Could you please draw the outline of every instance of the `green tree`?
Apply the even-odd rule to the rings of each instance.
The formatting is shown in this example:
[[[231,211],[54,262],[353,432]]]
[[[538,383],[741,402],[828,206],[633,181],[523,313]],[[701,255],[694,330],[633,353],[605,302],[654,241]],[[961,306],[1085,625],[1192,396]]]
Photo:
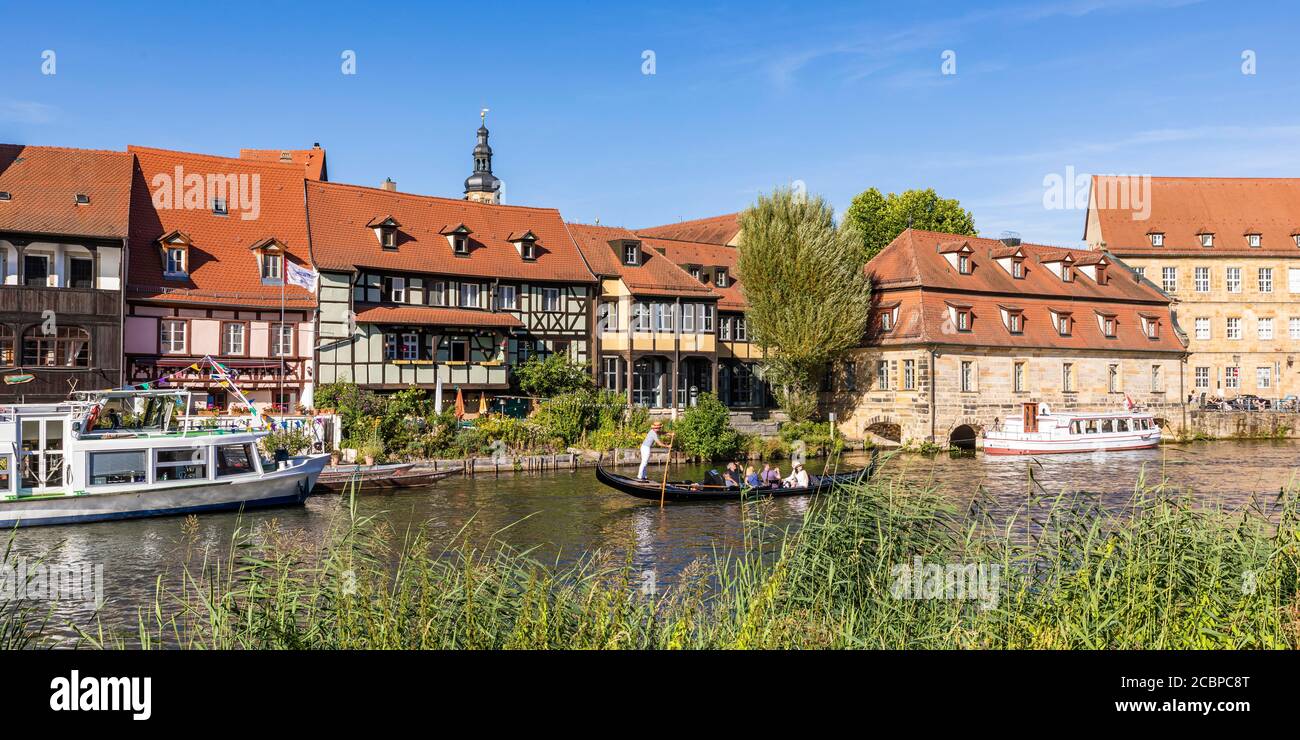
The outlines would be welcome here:
[[[743,436],[731,426],[729,412],[714,394],[706,392],[699,395],[696,405],[688,408],[683,415],[673,426],[676,446],[687,454],[705,460],[718,460],[734,456],[745,442]]]
[[[763,377],[773,387],[778,401],[794,421],[808,419],[816,409],[817,380],[826,365],[863,339],[870,303],[870,285],[863,272],[862,237],[852,225],[836,226],[831,207],[820,197],[810,199],[780,188],[770,196],[763,196],[739,217],[744,236],[738,251],[738,273],[751,308],[746,312],[753,339],[764,350]]]
[[[558,353],[550,355],[544,359],[534,356],[514,370],[520,388],[524,393],[535,396],[550,397],[581,390],[590,389],[593,385],[588,363],[572,361],[567,355]]]
[[[844,223],[854,228],[861,234],[864,251],[862,257],[864,263],[873,257],[909,226],[919,229],[971,236],[977,235],[972,214],[962,208],[958,200],[941,198],[933,189],[909,190],[884,196],[874,186],[855,197],[844,215]]]

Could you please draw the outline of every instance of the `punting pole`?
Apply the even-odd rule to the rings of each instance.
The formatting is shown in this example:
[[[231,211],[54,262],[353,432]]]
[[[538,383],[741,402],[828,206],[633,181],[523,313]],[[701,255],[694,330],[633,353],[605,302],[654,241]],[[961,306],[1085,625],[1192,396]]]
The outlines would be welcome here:
[[[661,484],[661,492],[660,507],[663,508],[665,502],[667,474],[672,452],[673,446],[675,442],[675,434],[670,434],[670,440],[664,464],[663,473],[663,478]]]

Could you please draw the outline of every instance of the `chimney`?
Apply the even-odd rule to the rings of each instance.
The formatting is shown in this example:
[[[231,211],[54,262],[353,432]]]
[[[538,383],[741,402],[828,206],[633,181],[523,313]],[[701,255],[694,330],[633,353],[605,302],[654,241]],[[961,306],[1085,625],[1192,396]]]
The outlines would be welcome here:
[[[382,189],[388,191],[392,192],[396,192],[397,190],[396,182],[389,177],[385,179],[381,186]]]
[[[282,150],[280,155],[279,162],[290,163],[292,162],[292,156],[288,150]]]

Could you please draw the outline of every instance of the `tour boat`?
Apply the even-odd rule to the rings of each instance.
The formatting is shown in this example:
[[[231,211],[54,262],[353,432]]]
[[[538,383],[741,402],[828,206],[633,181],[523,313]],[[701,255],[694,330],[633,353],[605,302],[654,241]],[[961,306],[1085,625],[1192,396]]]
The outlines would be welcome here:
[[[1017,455],[1136,450],[1156,447],[1161,439],[1161,430],[1152,414],[1132,410],[1110,413],[1054,413],[1046,403],[1025,403],[1021,418],[1006,420],[1001,428],[984,432],[984,452],[993,455]]]
[[[57,403],[0,405],[0,528],[74,523],[296,504],[302,504],[328,460],[328,454],[293,457],[278,455],[275,461],[260,456],[257,442],[270,432],[261,425],[241,422],[224,426],[216,419],[181,419],[189,404],[189,392],[178,388],[81,392],[75,400]]]

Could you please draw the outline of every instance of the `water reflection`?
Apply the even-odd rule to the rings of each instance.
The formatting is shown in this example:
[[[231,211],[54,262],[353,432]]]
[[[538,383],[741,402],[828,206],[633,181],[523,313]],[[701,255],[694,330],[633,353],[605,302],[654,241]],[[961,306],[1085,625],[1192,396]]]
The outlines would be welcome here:
[[[742,547],[744,534],[743,517],[754,515],[732,501],[666,506],[625,496],[597,484],[590,469],[443,481],[428,489],[363,495],[358,500],[359,514],[380,516],[399,537],[422,524],[439,547],[457,540],[480,547],[496,536],[521,549],[534,548],[539,559],[567,561],[598,549],[631,556],[636,572],[651,572],[660,589],[691,561]],[[1015,515],[1032,495],[1084,491],[1106,508],[1123,507],[1140,481],[1196,491],[1200,501],[1239,505],[1270,499],[1295,478],[1300,442],[1284,441],[1201,443],[1142,451],[1024,458],[975,455],[898,455],[888,459],[881,474],[892,479],[936,487],[951,499],[957,511],[966,511],[977,496],[994,518]],[[50,562],[71,564],[87,561],[104,564],[107,623],[129,627],[152,602],[156,576],[176,576],[184,562],[196,567],[205,559],[224,557],[235,528],[322,543],[336,520],[346,513],[344,499],[336,495],[311,497],[304,507],[198,517],[189,531],[185,520],[172,518],[18,530],[16,551],[30,557],[52,551]],[[783,498],[765,503],[763,515],[776,531],[798,523],[814,500],[807,498]],[[86,604],[61,604],[54,620],[87,623],[95,611]],[[865,456],[842,461],[843,468],[865,465]],[[671,475],[699,476],[702,468],[686,468]],[[818,473],[820,462],[811,460],[809,469]]]

